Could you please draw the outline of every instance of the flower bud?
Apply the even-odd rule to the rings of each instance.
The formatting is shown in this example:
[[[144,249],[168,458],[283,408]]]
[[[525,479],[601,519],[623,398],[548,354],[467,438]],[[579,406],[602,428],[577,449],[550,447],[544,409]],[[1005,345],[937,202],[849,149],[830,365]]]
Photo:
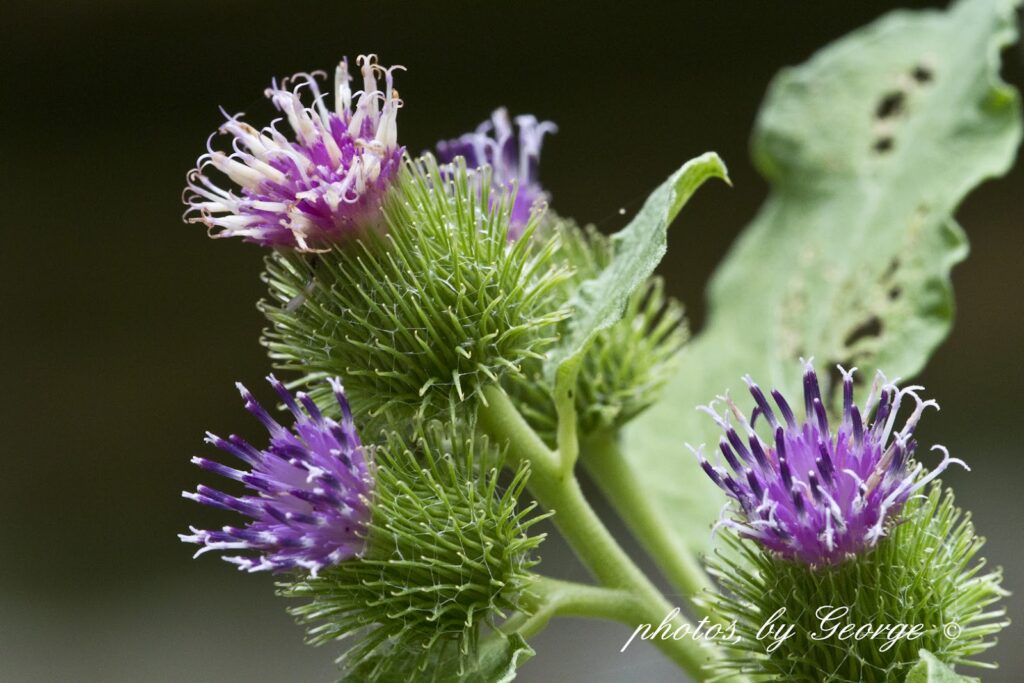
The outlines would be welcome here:
[[[241,114],[229,116],[217,132],[232,137],[230,154],[208,145],[208,152],[199,158],[197,167],[189,173],[183,200],[189,207],[185,215],[187,222],[205,224],[213,237],[236,237],[265,246],[289,247],[303,251],[318,251],[381,223],[380,202],[399,167],[404,150],[397,142],[397,113],[402,104],[393,85],[393,71],[404,67],[385,68],[377,64],[375,54],[357,58],[363,77],[363,89],[352,95],[347,59],[337,66],[334,81],[334,109],[328,108],[318,80],[327,76],[323,72],[301,73],[274,83],[264,92],[292,130],[293,140],[277,129],[277,121],[260,131],[241,120]],[[226,189],[207,175],[211,167],[238,189]],[[384,91],[378,88],[378,78],[384,78]],[[308,105],[302,98],[304,92],[309,94]]]
[[[390,416],[396,420],[454,414],[485,385],[522,372],[523,361],[539,357],[555,339],[556,324],[568,315],[558,286],[569,272],[553,258],[557,241],[534,246],[529,239],[541,217],[535,211],[520,240],[508,241],[511,196],[503,191],[498,202],[492,201],[490,170],[468,171],[462,162],[442,169],[430,157],[406,163],[384,204],[387,235],[367,235],[355,245],[345,245],[314,257],[281,251],[268,258],[266,275],[271,297],[260,307],[272,325],[264,340],[277,366],[302,373],[318,401],[330,398],[312,388],[318,376],[343,375],[357,412],[375,417]]]
[[[514,131],[506,108],[499,108],[493,112],[491,119],[480,124],[475,131],[436,145],[440,162],[451,162],[462,156],[470,169],[486,165],[491,168],[493,182],[497,187],[516,192],[509,218],[509,239],[518,239],[538,202],[547,202],[550,196],[539,183],[539,166],[542,141],[545,134],[557,132],[557,126],[549,121],[540,122],[533,115],[521,115],[514,118],[518,133]]]
[[[663,281],[655,276],[629,297],[621,320],[599,333],[586,353],[577,380],[575,395],[579,434],[586,436],[619,429],[656,401],[688,336],[682,305],[665,294]],[[611,240],[592,227],[582,229],[570,221],[558,218],[543,225],[533,241],[557,240],[560,245],[559,255],[573,271],[573,276],[560,286],[567,301],[582,283],[599,275],[612,259]],[[523,375],[516,378],[510,390],[519,410],[535,430],[549,445],[555,446],[557,421],[552,385],[540,362],[529,362]]]
[[[359,634],[339,661],[347,672],[357,671],[358,680],[405,680],[409,671],[429,669],[435,661],[475,657],[480,631],[495,627],[504,616],[520,608],[520,598],[531,582],[530,568],[536,563],[531,554],[544,537],[526,533],[543,516],[531,516],[535,503],[521,509],[516,505],[529,473],[521,466],[505,488],[498,483],[503,457],[485,441],[472,438],[472,429],[432,424],[411,441],[393,433],[376,452],[376,485],[373,518],[368,528],[366,553],[361,557],[285,585],[281,594],[309,601],[291,612],[308,625],[310,643],[319,644]]]
[[[325,417],[304,392],[293,397],[273,375],[267,378],[296,420],[290,430],[275,421],[244,386],[238,385],[248,411],[258,418],[271,434],[269,446],[259,450],[234,434],[227,440],[209,433],[207,441],[248,466],[248,471],[238,470],[198,456],[192,461],[201,468],[239,482],[255,494],[233,496],[200,484],[195,493],[185,492],[183,496],[209,506],[243,514],[252,519],[244,526],[209,531],[192,528],[190,534],[179,535],[182,541],[202,545],[196,556],[211,550],[255,551],[255,555],[231,555],[223,558],[248,572],[306,570],[315,576],[321,569],[361,555],[365,549],[365,537],[374,485],[372,462],[360,441],[340,381],[333,380],[329,383],[341,421]]]
[[[974,561],[983,541],[935,479],[950,463],[964,464],[939,447],[944,459],[929,472],[913,459],[917,443],[912,434],[926,408],[939,406],[919,396],[920,387],[899,388],[879,377],[862,407],[854,404],[854,375],[842,368],[841,408],[835,417],[829,416],[814,368],[806,362],[803,380],[803,418],[799,420],[790,403],[777,390],[768,395],[749,378],[745,378],[755,406],[748,419],[727,396],[721,414],[714,403],[704,408],[725,432],[718,446],[725,463],[714,464],[697,452],[706,475],[730,497],[732,512],[717,524],[725,545],[708,563],[724,592],[705,600],[726,623],[737,623],[730,656],[719,664],[720,674],[742,673],[766,680],[806,681],[841,680],[872,682],[903,681],[925,648],[946,665],[991,666],[972,658],[995,644],[990,637],[1006,625],[1004,610],[989,608],[1003,596],[1000,571],[981,574],[984,561]],[[909,411],[900,427],[899,415],[909,404]]]

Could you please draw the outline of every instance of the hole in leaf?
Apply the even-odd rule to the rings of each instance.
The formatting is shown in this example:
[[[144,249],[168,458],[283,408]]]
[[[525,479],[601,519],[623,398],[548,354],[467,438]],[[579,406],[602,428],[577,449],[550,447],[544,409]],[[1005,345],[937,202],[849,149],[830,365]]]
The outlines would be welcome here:
[[[906,100],[905,94],[901,91],[893,91],[882,97],[877,106],[875,115],[879,119],[887,119],[898,115],[902,113],[904,109]]]
[[[873,145],[873,150],[877,153],[882,154],[891,151],[894,145],[894,139],[890,136],[883,136],[878,138]]]
[[[844,341],[844,346],[850,347],[860,340],[871,337],[876,337],[880,336],[883,330],[883,325],[881,320],[876,314],[853,329]]]
[[[927,83],[933,80],[934,76],[932,69],[922,64],[918,64],[914,68],[911,73],[912,78],[917,82],[922,84]]]
[[[888,280],[892,278],[900,267],[900,261],[898,256],[893,257],[888,266],[882,277],[883,280]]]

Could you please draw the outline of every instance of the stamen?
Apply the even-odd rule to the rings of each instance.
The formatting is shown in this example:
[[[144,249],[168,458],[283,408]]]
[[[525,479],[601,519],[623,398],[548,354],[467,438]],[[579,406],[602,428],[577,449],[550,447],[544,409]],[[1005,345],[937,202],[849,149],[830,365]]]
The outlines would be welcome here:
[[[780,427],[775,430],[775,439],[776,453],[779,460],[786,458],[786,448],[785,433],[783,429]]]
[[[763,496],[764,490],[761,485],[761,484],[753,470],[748,468],[745,472],[747,481],[754,496],[759,499]]]
[[[814,461],[826,484],[831,485],[833,482],[835,469],[831,459],[827,445],[823,443],[819,443],[819,457]]]
[[[863,431],[864,426],[862,417],[856,405],[853,405],[851,409],[851,419],[854,442],[857,448],[860,449],[863,445],[864,441],[863,436],[864,436]]]
[[[850,422],[852,418],[853,400],[853,389],[854,381],[853,376],[857,369],[856,367],[852,368],[848,371],[844,369],[841,365],[836,365],[843,379],[843,413],[844,421]]]
[[[829,435],[829,426],[826,413],[821,401],[818,397],[813,400],[813,410],[817,420],[819,429],[823,435]]]
[[[804,387],[805,409],[805,414],[808,418],[814,414],[814,402],[816,399],[820,401],[821,395],[817,376],[812,366],[813,358],[805,361],[803,383]]]
[[[733,470],[737,472],[741,471],[742,467],[740,463],[726,441],[724,439],[720,441],[719,446],[721,452],[724,456],[726,461]]]
[[[779,470],[783,483],[787,489],[793,487],[793,481],[791,471],[785,458],[780,456],[779,461]]]
[[[721,477],[714,467],[706,459],[702,459],[699,464],[705,472],[717,486],[724,487],[724,485]]]
[[[750,462],[752,458],[751,454],[742,440],[734,429],[730,429],[725,433],[729,442],[736,451],[745,461]]]
[[[788,428],[795,430],[797,427],[794,414],[788,403],[779,391],[772,389],[771,394],[776,403],[779,407]]]
[[[807,474],[809,488],[816,503],[822,503],[822,492],[816,475],[810,469]]]
[[[792,487],[790,490],[791,495],[795,508],[797,514],[800,519],[804,519],[806,516],[806,505],[802,495],[798,487]]]
[[[761,443],[760,439],[756,434],[752,434],[748,439],[753,456],[758,465],[765,471],[769,468],[767,455]]]
[[[747,385],[749,390],[762,414],[764,415],[773,429],[779,426],[777,419],[760,387],[754,383],[750,375],[745,375],[742,379]]]

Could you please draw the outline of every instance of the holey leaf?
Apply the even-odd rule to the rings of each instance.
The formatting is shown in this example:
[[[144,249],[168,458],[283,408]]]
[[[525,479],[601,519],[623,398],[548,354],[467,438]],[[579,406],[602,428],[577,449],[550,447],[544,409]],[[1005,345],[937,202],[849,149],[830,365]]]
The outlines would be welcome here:
[[[660,402],[629,426],[623,440],[626,456],[671,527],[696,550],[707,550],[710,526],[724,501],[682,444],[717,443],[716,425],[694,409],[727,390],[740,399],[747,394],[740,377],[749,372],[759,383],[792,392],[801,382],[797,358],[813,356],[822,370],[838,363],[859,366],[862,381],[881,367],[890,378],[915,375],[949,331],[954,310],[949,270],[968,253],[964,234],[953,219],[954,210],[971,188],[1010,169],[1022,133],[1018,93],[998,78],[999,50],[1015,40],[1014,3],[1006,0],[964,0],[947,11],[895,12],[825,48],[800,67],[783,71],[771,85],[757,123],[752,145],[756,165],[773,186],[768,200],[715,273],[708,289],[709,315],[705,329],[687,349]]]

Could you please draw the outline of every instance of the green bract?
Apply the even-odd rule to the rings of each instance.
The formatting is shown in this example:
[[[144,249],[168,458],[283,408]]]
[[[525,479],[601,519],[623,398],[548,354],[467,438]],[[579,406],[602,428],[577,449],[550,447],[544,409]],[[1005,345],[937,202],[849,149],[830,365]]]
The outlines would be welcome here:
[[[1002,570],[981,574],[985,560],[973,561],[985,541],[974,534],[973,523],[954,505],[953,494],[935,485],[926,496],[913,497],[904,508],[903,519],[874,550],[834,567],[812,567],[774,557],[752,541],[741,540],[732,532],[723,532],[728,551],[716,554],[708,565],[727,593],[711,599],[713,609],[727,622],[736,620],[739,642],[730,648],[730,656],[719,668],[722,673],[748,673],[754,681],[784,681],[788,683],[902,683],[918,662],[923,648],[945,663],[989,668],[993,665],[972,659],[995,644],[992,636],[1007,625],[1004,608],[985,610],[1007,593],[1000,586]],[[922,634],[916,638],[892,638],[894,644],[887,648],[888,632],[873,638],[840,637],[847,623],[858,628],[922,624]],[[776,640],[763,626],[781,608],[786,612],[775,622],[776,626],[794,625],[792,635],[771,652],[767,651]],[[830,609],[850,608],[847,614]]]
[[[523,360],[537,357],[554,340],[555,326],[568,312],[556,294],[568,271],[551,262],[559,243],[554,239],[536,247],[530,241],[541,217],[536,212],[517,241],[508,241],[508,223],[511,196],[491,188],[488,168],[468,172],[462,162],[440,168],[430,156],[407,162],[383,206],[387,234],[370,233],[314,257],[281,251],[267,259],[266,277],[272,297],[260,307],[272,324],[264,340],[279,368],[303,372],[303,385],[322,375],[342,375],[356,411],[394,420],[455,414],[484,385],[521,372]]]
[[[516,502],[528,479],[528,468],[521,464],[504,490],[498,484],[504,457],[485,440],[465,436],[474,430],[463,425],[443,427],[434,422],[411,443],[394,432],[376,452],[376,488],[365,556],[283,586],[283,595],[310,600],[291,612],[309,625],[309,642],[316,644],[352,638],[352,645],[338,660],[353,681],[398,681],[397,672],[419,672],[442,661],[454,671],[479,667],[477,648],[481,629],[491,630],[507,614],[520,608],[520,599],[530,584],[531,553],[544,538],[526,533],[542,516],[532,515],[535,503],[519,509]]]
[[[577,377],[575,400],[579,432],[584,436],[618,429],[641,412],[655,400],[687,336],[682,304],[665,296],[662,278],[652,277],[628,298],[622,319],[597,334],[586,352]],[[567,301],[583,283],[596,277],[609,263],[613,255],[610,240],[591,226],[582,229],[570,220],[556,219],[545,225],[537,236],[544,240],[549,234],[561,244],[559,256],[573,269],[573,276],[560,287]],[[541,362],[530,362],[530,369],[516,380],[513,389],[520,412],[549,445],[555,445],[558,419],[554,399],[554,388]],[[559,326],[567,333],[568,321]]]

